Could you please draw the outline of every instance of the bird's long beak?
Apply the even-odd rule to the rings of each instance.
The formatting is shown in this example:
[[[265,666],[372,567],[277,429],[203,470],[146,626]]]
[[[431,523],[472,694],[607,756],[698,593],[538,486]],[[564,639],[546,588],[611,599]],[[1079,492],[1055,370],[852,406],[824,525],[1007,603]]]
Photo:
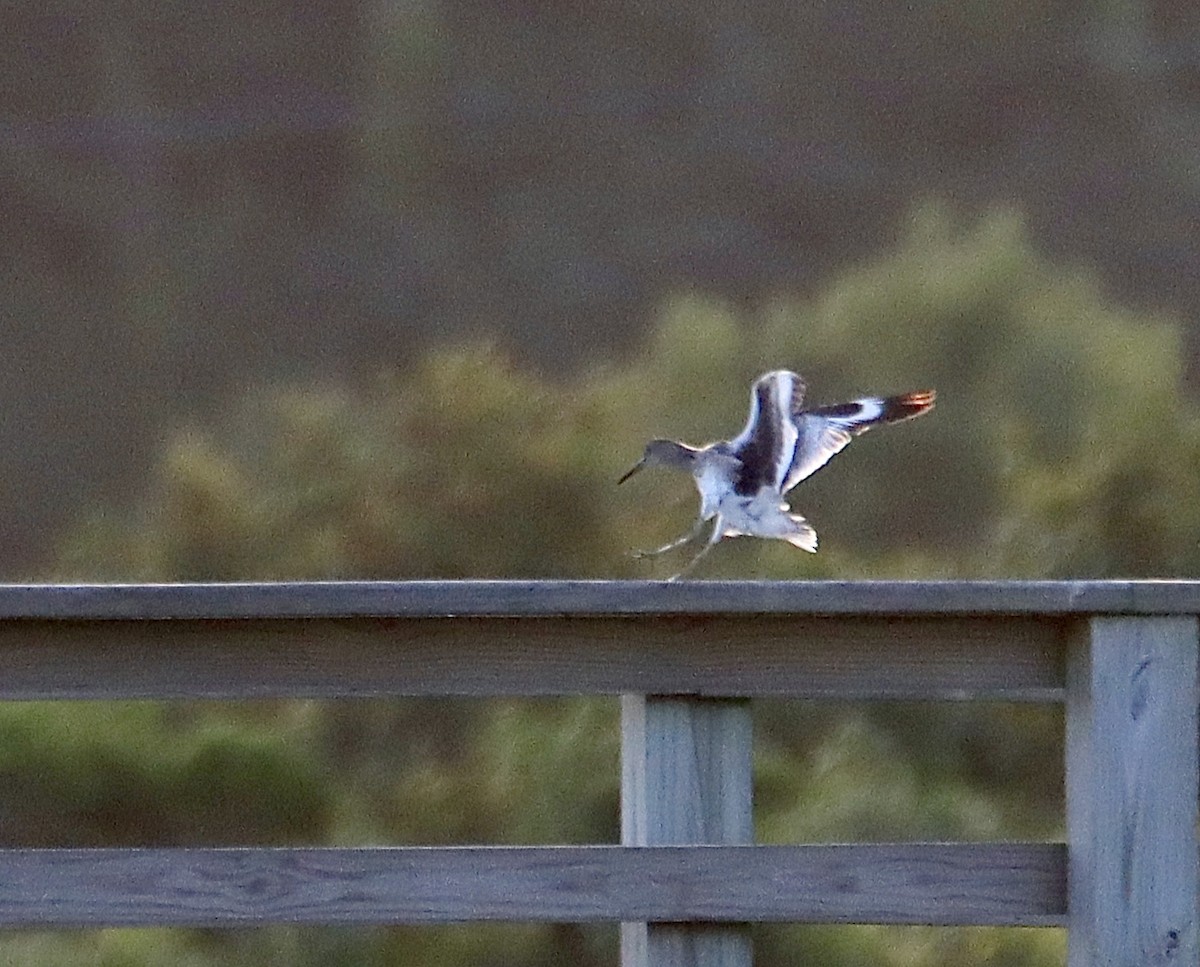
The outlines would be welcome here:
[[[643,459],[637,462],[633,467],[620,477],[617,483],[619,485],[627,480],[640,470],[645,466],[645,460]]]

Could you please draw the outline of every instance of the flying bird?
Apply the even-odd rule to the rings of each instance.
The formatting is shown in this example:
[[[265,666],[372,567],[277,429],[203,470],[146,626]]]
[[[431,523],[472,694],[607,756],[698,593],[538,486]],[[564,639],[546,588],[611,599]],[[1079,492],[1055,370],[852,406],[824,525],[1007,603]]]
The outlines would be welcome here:
[[[661,554],[700,538],[706,523],[713,520],[712,530],[698,553],[671,581],[687,572],[724,537],[745,536],[780,539],[811,553],[817,550],[817,533],[802,515],[791,513],[785,495],[800,482],[814,473],[849,444],[852,438],[873,427],[912,419],[933,409],[936,393],[932,389],[888,397],[867,397],[833,405],[803,409],[805,385],[799,374],[781,369],[760,376],[752,386],[749,417],[743,430],[733,439],[696,448],[674,440],[658,439],[649,441],[641,459],[617,481],[621,484],[646,466],[663,466],[685,469],[691,472],[700,495],[700,510],[694,526],[689,532],[661,547],[636,553],[640,557]]]

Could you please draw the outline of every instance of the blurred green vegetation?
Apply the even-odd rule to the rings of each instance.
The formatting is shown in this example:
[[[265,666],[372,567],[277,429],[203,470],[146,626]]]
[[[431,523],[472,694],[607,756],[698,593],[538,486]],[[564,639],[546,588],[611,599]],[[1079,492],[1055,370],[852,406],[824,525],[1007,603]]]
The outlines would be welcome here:
[[[260,388],[233,405],[216,425],[180,429],[153,470],[144,500],[97,512],[67,541],[55,576],[105,579],[572,577],[651,576],[627,551],[683,530],[695,511],[691,481],[682,476],[643,476],[619,489],[612,483],[653,434],[701,441],[734,433],[743,423],[750,380],[768,367],[790,366],[806,376],[814,400],[935,386],[941,395],[933,416],[859,441],[796,493],[794,502],[824,537],[816,557],[755,540],[724,544],[699,574],[780,577],[948,574],[963,576],[1160,576],[1198,573],[1200,418],[1183,391],[1180,329],[1170,320],[1116,306],[1085,270],[1054,265],[1035,250],[1017,214],[999,210],[963,225],[936,204],[916,208],[895,251],[846,272],[811,298],[778,296],[745,311],[695,293],[666,302],[645,346],[630,358],[561,379],[518,370],[499,346],[484,342],[434,350],[403,374],[383,372],[371,386],[295,385]]]
[[[695,513],[690,479],[647,474],[618,489],[613,483],[653,434],[703,441],[740,428],[753,376],[782,365],[804,373],[816,400],[936,386],[940,404],[929,418],[865,437],[792,496],[823,537],[817,556],[754,540],[725,542],[696,576],[814,577],[947,576],[1196,576],[1199,411],[1180,391],[1181,347],[1173,322],[1117,306],[1086,271],[1053,263],[1034,249],[1018,214],[1000,210],[964,223],[932,203],[915,210],[892,250],[846,271],[809,298],[782,294],[745,309],[692,292],[668,301],[640,352],[567,379],[517,370],[496,344],[440,348],[403,373],[383,373],[371,386],[291,385],[255,389],[213,425],[180,428],[136,500],[95,512],[67,538],[53,578],[75,580],[656,576],[675,565],[634,562],[627,551],[676,535]],[[48,707],[36,704],[0,708],[0,807],[6,844],[600,842],[617,839],[616,703],[592,702],[302,702]],[[758,835],[765,842],[856,839],[1054,837],[1061,835],[1061,722],[1056,708],[763,703],[757,717]],[[108,931],[101,934],[15,934],[0,941],[5,962],[47,965],[418,964],[583,965],[615,962],[613,931],[512,926],[421,930]],[[1054,931],[767,927],[757,931],[759,964],[1038,965],[1062,962],[1062,936]]]

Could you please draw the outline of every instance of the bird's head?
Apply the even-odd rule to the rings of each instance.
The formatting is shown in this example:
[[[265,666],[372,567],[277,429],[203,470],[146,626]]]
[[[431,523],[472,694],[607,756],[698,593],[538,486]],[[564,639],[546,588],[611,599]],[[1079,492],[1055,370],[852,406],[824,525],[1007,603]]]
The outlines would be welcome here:
[[[623,483],[639,471],[647,467],[656,466],[689,467],[696,451],[691,448],[672,440],[654,439],[647,444],[640,460],[617,481],[618,484]]]

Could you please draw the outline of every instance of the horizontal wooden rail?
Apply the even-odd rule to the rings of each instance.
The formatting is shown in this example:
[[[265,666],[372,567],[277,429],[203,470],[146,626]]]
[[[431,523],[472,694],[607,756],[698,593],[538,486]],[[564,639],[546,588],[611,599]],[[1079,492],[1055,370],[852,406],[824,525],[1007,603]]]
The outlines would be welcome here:
[[[172,584],[0,585],[0,620],[19,618],[84,619],[200,619],[489,616],[529,617],[546,616],[770,614],[799,615],[991,615],[1200,614],[1200,583],[1189,581],[760,581],[471,581],[381,581]]]
[[[1066,850],[1058,844],[880,844],[835,846],[491,847],[320,849],[126,849],[0,850],[0,926],[181,925],[218,927],[270,922],[412,924],[481,920],[561,922],[615,922],[638,919],[681,922],[782,921],[930,924],[1062,925],[1066,914]]]
[[[1069,623],[1059,618],[839,618],[771,615],[567,617],[180,619],[160,622],[123,619],[0,619],[0,699],[231,698],[300,697],[684,694],[707,696],[781,696],[823,698],[982,698],[1048,700],[1061,698]]]
[[[1087,614],[1191,613],[1200,610],[1200,591],[1190,582],[347,582],[187,585],[0,585],[0,698],[208,698],[487,695],[673,694],[831,698],[1062,699],[1066,644],[1077,621]]]

